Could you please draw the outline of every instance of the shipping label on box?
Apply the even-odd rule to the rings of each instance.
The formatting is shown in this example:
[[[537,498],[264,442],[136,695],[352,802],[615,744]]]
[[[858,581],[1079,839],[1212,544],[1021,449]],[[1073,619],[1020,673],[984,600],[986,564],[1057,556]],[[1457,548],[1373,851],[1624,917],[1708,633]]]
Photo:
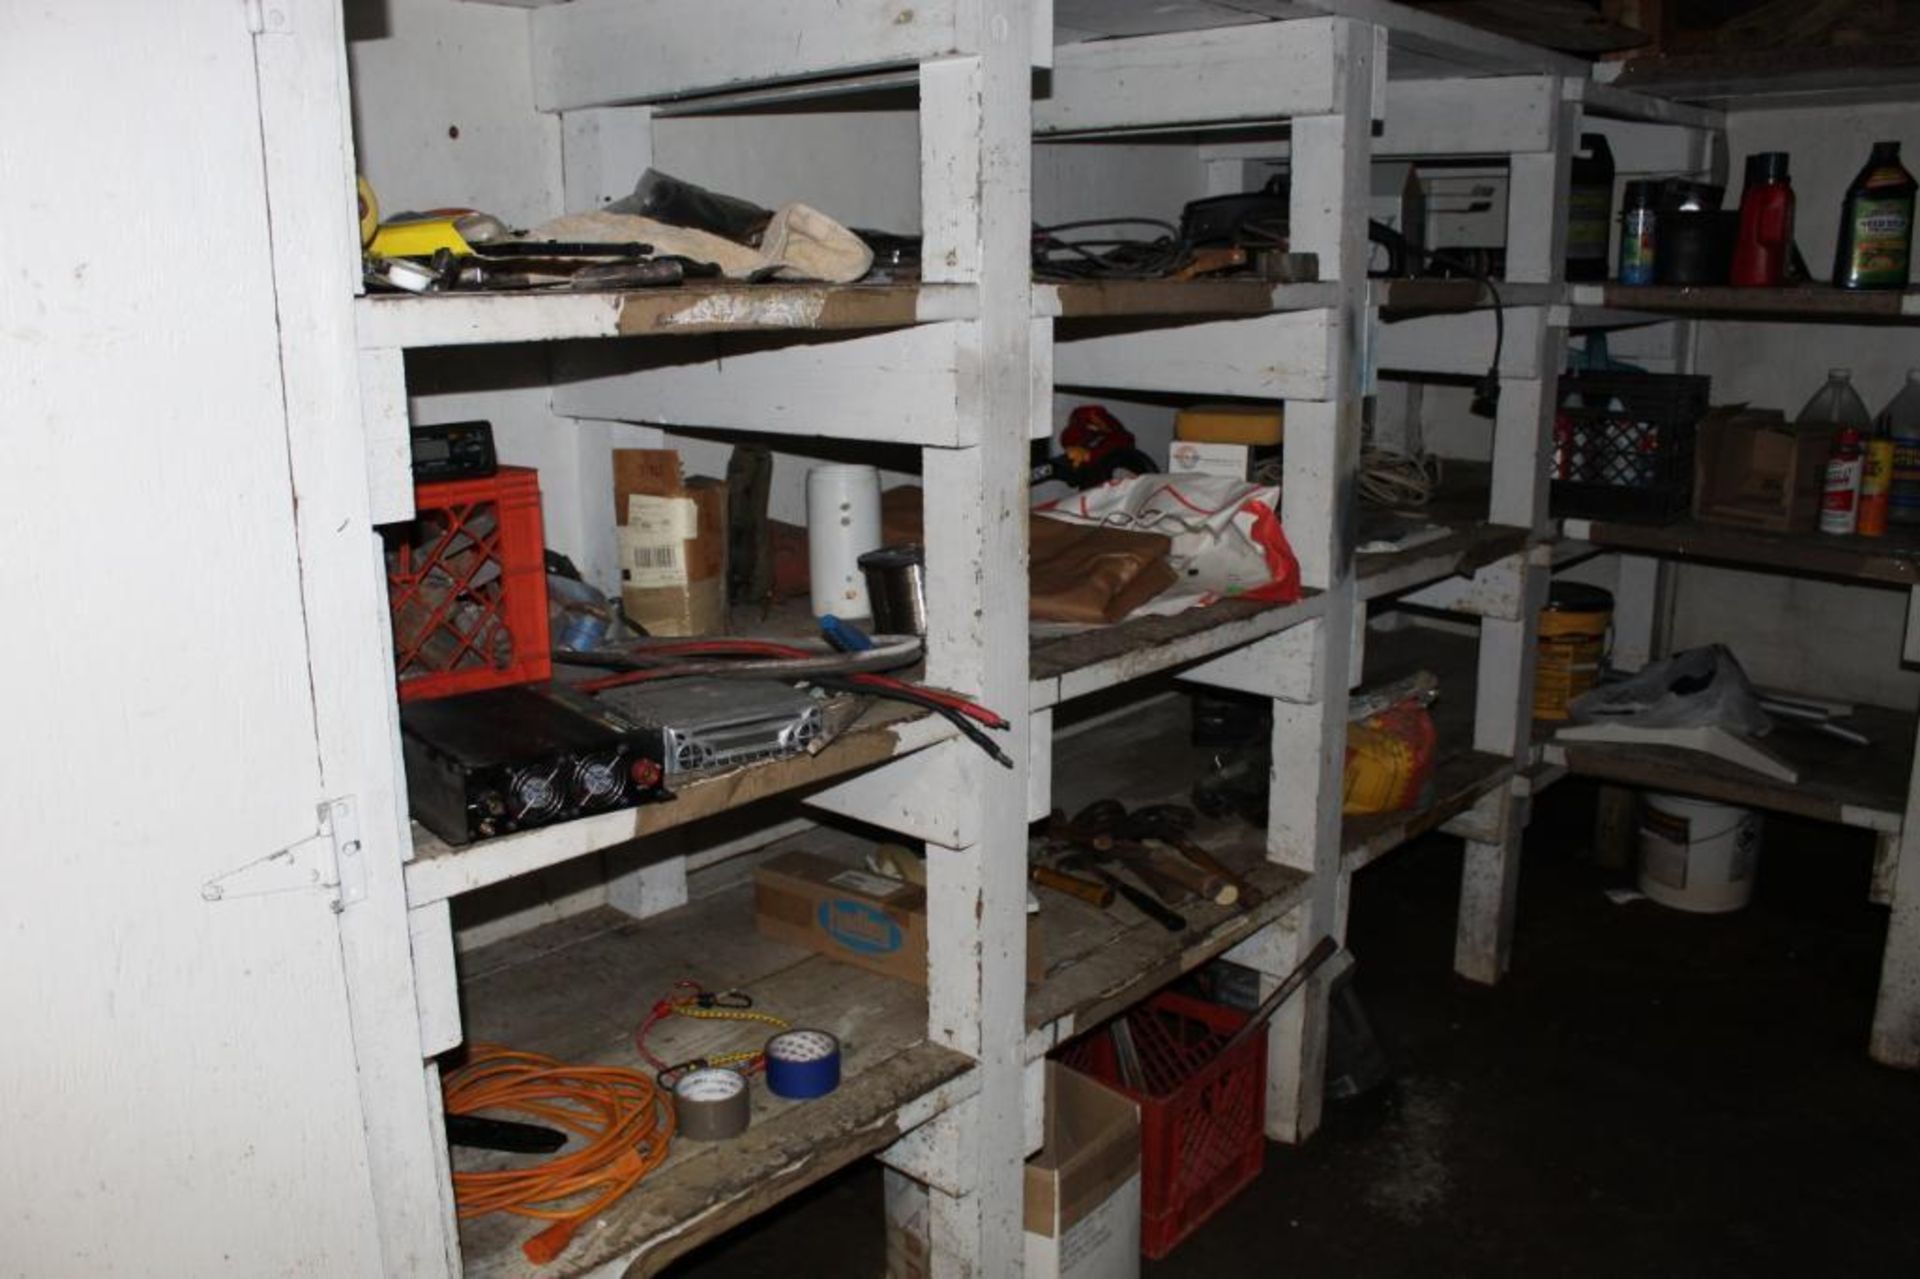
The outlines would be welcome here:
[[[1218,475],[1244,480],[1250,475],[1252,449],[1247,445],[1175,440],[1169,447],[1169,473]]]
[[[727,580],[727,508],[725,483],[710,478],[681,479],[679,454],[673,450],[616,449],[613,458],[623,608],[630,617],[656,635],[686,636],[724,633],[726,628]]]
[[[754,872],[755,927],[766,937],[923,986],[927,984],[927,934],[926,895],[923,887],[879,875],[800,850],[771,859]],[[1045,972],[1038,927],[1028,918],[1027,973],[1029,981],[1039,981]]]

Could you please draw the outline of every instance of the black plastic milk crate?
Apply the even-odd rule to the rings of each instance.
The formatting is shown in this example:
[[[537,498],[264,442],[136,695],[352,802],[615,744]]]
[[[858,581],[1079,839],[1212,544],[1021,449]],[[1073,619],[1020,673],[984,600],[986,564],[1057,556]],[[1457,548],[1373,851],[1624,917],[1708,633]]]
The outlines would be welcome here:
[[[1552,511],[1559,516],[1676,518],[1688,512],[1692,497],[1696,425],[1709,408],[1710,380],[1707,376],[1611,372],[1562,374],[1559,381],[1552,454]]]

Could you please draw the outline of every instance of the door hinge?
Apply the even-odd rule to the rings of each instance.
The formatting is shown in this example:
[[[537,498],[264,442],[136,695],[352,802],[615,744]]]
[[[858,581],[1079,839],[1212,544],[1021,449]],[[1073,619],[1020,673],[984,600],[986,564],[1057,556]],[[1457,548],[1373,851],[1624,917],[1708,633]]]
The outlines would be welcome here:
[[[290,12],[287,0],[243,0],[247,29],[254,34],[290,34],[292,27]]]
[[[366,898],[365,866],[354,800],[350,797],[320,803],[315,834],[203,883],[201,895],[208,902],[316,889],[326,893],[335,912]]]

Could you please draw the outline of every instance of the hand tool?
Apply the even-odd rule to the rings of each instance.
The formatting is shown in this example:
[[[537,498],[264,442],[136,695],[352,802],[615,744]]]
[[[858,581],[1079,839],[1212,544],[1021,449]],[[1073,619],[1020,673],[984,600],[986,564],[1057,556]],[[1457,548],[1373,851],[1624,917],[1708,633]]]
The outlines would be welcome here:
[[[1111,833],[1111,810],[1101,806],[1112,801],[1102,801],[1083,812],[1074,822],[1067,822],[1058,810],[1050,814],[1046,830],[1047,837],[1058,843],[1082,849],[1093,855],[1093,860],[1120,864],[1134,874],[1163,905],[1171,907],[1189,894],[1184,885],[1161,873],[1133,848],[1121,849]],[[1084,820],[1091,812],[1095,820]]]
[[[1176,804],[1158,804],[1137,810],[1129,816],[1128,830],[1134,837],[1155,839],[1174,849],[1200,869],[1218,876],[1238,890],[1238,903],[1249,910],[1255,907],[1263,900],[1263,894],[1244,878],[1217,860],[1188,834],[1197,817],[1192,809]]]
[[[1233,906],[1240,900],[1241,889],[1227,878],[1188,859],[1171,842],[1155,838],[1148,840],[1117,840],[1114,847],[1124,863],[1137,870],[1144,868],[1202,898],[1223,906]]]
[[[1260,1004],[1249,1018],[1214,1054],[1215,1060],[1224,1057],[1258,1030],[1306,981],[1320,966],[1340,951],[1340,945],[1330,935],[1321,938],[1307,955]]]
[[[1080,849],[1069,854],[1060,861],[1062,868],[1090,873],[1107,885],[1137,909],[1171,932],[1184,932],[1188,925],[1185,917],[1162,903],[1152,895],[1136,887],[1094,862],[1094,853]]]
[[[1115,895],[1114,890],[1106,883],[1089,880],[1052,867],[1041,865],[1032,865],[1029,874],[1030,882],[1077,898],[1099,908],[1110,908]]]
[[[1188,281],[1203,276],[1245,268],[1249,262],[1249,254],[1246,248],[1221,246],[1193,250],[1187,265],[1174,272],[1170,278],[1180,281]]]
[[[1189,866],[1177,866],[1165,859],[1156,859],[1145,846],[1132,841],[1110,839],[1095,850],[1101,860],[1116,864],[1128,871],[1149,891],[1165,905],[1176,906],[1197,895],[1206,898],[1204,874]]]
[[[1190,893],[1227,905],[1239,895],[1229,889],[1227,901],[1220,898],[1225,883],[1174,857],[1157,857],[1139,842],[1124,837],[1128,818],[1124,804],[1108,798],[1086,806],[1070,823],[1050,823],[1050,834],[1083,844],[1113,860],[1118,860],[1169,906],[1179,902]]]

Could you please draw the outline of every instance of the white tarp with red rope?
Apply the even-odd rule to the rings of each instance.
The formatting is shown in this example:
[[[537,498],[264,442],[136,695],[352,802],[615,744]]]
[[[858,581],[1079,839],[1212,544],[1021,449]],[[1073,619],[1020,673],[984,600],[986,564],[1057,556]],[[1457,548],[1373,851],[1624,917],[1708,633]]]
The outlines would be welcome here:
[[[1280,524],[1280,489],[1224,476],[1183,474],[1131,476],[1039,505],[1035,511],[1050,518],[1160,534],[1172,540],[1170,561],[1180,581],[1134,611],[1138,614],[1171,614],[1234,597],[1282,604],[1300,598],[1300,569]]]

